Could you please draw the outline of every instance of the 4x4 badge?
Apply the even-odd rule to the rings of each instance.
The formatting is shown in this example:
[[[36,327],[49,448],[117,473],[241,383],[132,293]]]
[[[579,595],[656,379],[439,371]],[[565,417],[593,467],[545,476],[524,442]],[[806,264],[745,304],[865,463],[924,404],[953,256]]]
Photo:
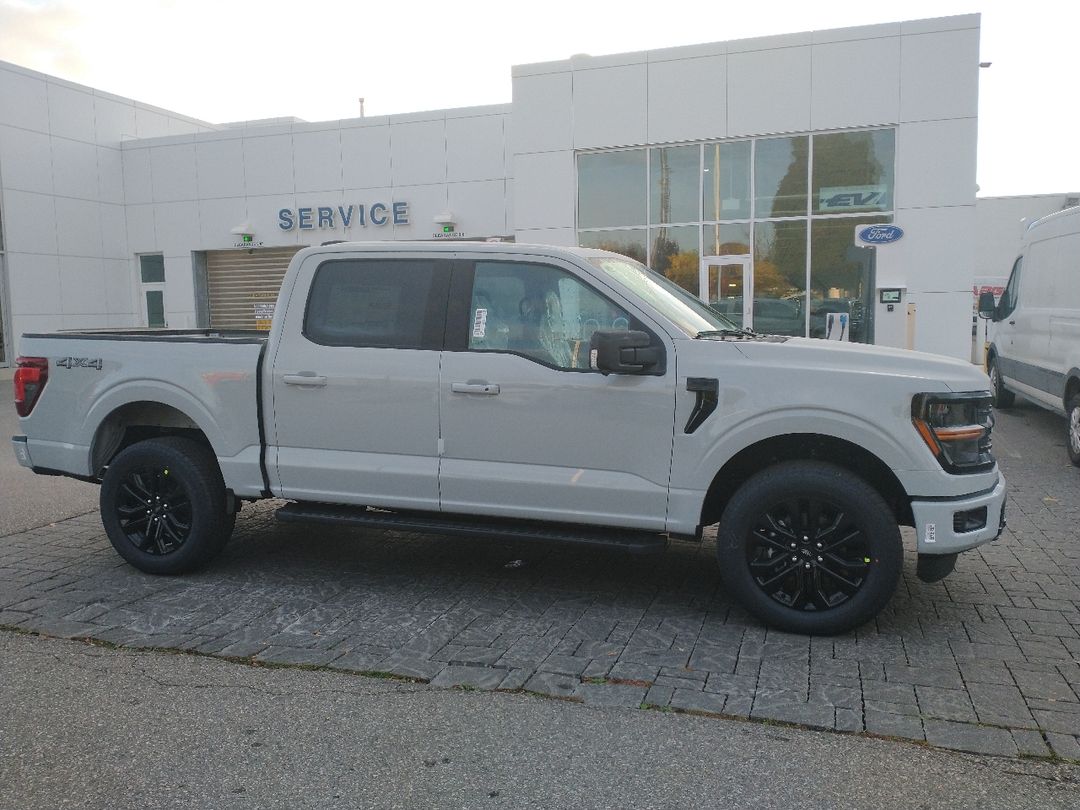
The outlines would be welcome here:
[[[82,358],[68,357],[57,360],[55,365],[61,367],[69,369],[76,368],[93,368],[100,371],[103,366],[102,358]]]

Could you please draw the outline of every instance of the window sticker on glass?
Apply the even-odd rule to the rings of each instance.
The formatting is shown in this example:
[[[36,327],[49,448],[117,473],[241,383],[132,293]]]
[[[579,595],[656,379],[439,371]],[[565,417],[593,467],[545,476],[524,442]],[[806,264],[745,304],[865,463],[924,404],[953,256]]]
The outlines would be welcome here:
[[[484,338],[486,335],[486,330],[488,311],[486,308],[477,308],[475,312],[472,333],[472,338]]]

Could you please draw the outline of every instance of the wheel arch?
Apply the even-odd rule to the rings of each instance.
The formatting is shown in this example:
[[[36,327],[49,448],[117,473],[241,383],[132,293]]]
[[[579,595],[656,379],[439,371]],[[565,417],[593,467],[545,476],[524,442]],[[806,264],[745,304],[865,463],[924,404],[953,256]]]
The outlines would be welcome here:
[[[100,476],[103,470],[117,454],[129,446],[146,439],[164,436],[177,436],[189,438],[208,447],[213,454],[213,445],[206,433],[197,422],[181,409],[166,403],[149,400],[134,400],[116,406],[97,424],[90,447],[91,475]]]
[[[757,473],[771,466],[788,461],[819,461],[834,464],[859,476],[878,492],[890,507],[898,523],[902,525],[913,525],[913,518],[909,495],[891,468],[876,455],[852,441],[825,434],[813,433],[798,433],[769,437],[745,447],[730,458],[713,477],[702,505],[701,525],[706,526],[719,521],[728,502],[743,483]]]
[[[1066,410],[1068,410],[1068,404],[1072,397],[1080,393],[1080,369],[1073,367],[1066,375],[1066,380],[1064,388],[1064,393],[1063,404]]]

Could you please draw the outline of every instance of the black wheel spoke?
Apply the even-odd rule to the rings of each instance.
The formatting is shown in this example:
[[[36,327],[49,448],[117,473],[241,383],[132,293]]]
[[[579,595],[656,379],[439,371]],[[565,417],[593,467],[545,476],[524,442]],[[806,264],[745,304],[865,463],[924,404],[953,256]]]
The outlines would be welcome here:
[[[816,609],[821,610],[826,610],[833,606],[833,594],[829,593],[821,575],[821,568],[815,571],[814,584],[813,602]]]
[[[119,485],[115,514],[122,530],[131,544],[141,551],[157,556],[171,554],[183,546],[191,530],[192,511],[190,502],[180,481],[169,477],[163,469],[144,469],[131,471]]]
[[[820,527],[822,504],[818,499],[811,499],[806,503],[804,535],[812,539],[816,535]]]
[[[190,529],[190,522],[185,522],[181,520],[174,514],[170,514],[166,516],[166,520],[175,532],[182,535],[186,534]]]
[[[857,594],[865,580],[870,552],[869,542],[861,526],[850,517],[850,513],[826,499],[814,496],[786,498],[767,510],[752,524],[746,546],[746,560],[755,584],[772,599],[796,611],[826,611],[844,603]]]
[[[168,535],[170,541],[177,545],[181,544],[184,540],[186,535],[186,530],[181,530],[177,527],[176,522],[172,517],[167,515],[161,519],[162,531]]]
[[[765,519],[776,533],[795,540],[795,533],[793,529],[783,521],[783,519],[776,516],[771,512],[764,514]]]
[[[838,530],[845,516],[843,512],[838,511],[830,524],[817,530],[815,538],[818,542],[823,542]]]
[[[847,578],[833,568],[822,563],[817,569],[837,582],[841,591],[850,596],[854,594],[858,589],[860,583]]]
[[[152,499],[152,495],[144,490],[139,486],[130,481],[123,483],[120,488],[122,493],[127,496],[128,502],[133,501],[144,504]]]
[[[827,553],[854,541],[861,533],[860,529],[856,527],[850,527],[850,530],[845,529],[838,538],[829,543],[825,544],[821,550],[821,553]]]
[[[754,560],[749,563],[752,568],[763,569],[774,569],[780,564],[793,562],[790,558],[784,555],[773,555],[772,557]]]
[[[799,572],[797,579],[797,588],[791,598],[790,606],[797,610],[803,610],[807,608],[807,605],[810,601],[806,586],[806,578],[804,574]],[[800,572],[804,569],[799,569]]]
[[[759,580],[759,585],[765,589],[795,572],[801,570],[799,563],[789,563],[788,566],[773,575],[767,579],[763,580]]]
[[[774,536],[770,536],[770,533],[775,534],[772,530],[767,530],[759,528],[754,530],[754,535],[757,540],[770,546],[775,550],[785,555],[790,554],[791,550],[790,545],[780,541]]]

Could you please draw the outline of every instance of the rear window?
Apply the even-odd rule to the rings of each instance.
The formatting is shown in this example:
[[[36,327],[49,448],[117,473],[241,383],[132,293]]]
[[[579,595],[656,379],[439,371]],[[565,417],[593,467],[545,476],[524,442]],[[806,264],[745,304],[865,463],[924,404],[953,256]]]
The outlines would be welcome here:
[[[423,349],[439,347],[445,308],[445,292],[436,292],[438,274],[435,260],[389,259],[337,260],[324,262],[317,270],[310,290],[303,332],[307,338],[321,345]]]

